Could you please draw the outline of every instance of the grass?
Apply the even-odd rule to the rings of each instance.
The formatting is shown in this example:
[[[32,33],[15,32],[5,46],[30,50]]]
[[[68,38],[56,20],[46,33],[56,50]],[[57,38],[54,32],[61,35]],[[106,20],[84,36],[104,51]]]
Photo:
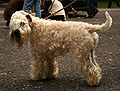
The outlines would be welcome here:
[[[108,1],[98,1],[98,8],[107,8],[108,6]],[[112,8],[117,8],[117,6],[115,2],[113,0],[112,5],[111,9]]]

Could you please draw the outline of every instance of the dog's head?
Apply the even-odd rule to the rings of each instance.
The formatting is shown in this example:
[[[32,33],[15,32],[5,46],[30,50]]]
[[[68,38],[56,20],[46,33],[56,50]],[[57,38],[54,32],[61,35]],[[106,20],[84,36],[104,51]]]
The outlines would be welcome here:
[[[22,11],[18,11],[14,13],[11,18],[10,22],[10,26],[8,27],[10,27],[10,31],[9,36],[10,41],[13,41],[14,43],[14,41],[18,43],[18,46],[21,46],[23,44],[24,40],[26,40],[29,36],[31,33],[31,27],[29,26],[32,21],[32,20],[29,14],[26,13]]]

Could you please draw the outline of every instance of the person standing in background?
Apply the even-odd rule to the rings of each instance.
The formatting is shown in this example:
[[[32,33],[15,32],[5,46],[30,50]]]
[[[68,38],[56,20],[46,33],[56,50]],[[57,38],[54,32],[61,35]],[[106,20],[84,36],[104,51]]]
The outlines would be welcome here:
[[[44,3],[44,8],[42,14],[42,16],[40,17],[44,18],[54,13],[63,8],[63,6],[61,2],[57,0],[46,0]],[[49,18],[49,19],[54,20],[60,20],[65,21],[66,19],[65,13],[64,9],[60,11],[54,15]]]
[[[41,9],[40,4],[41,6],[41,0],[25,0],[24,2],[23,9],[25,12],[30,13],[30,10],[33,5],[34,7],[34,9],[33,9],[36,14],[36,18],[37,17],[41,18]]]

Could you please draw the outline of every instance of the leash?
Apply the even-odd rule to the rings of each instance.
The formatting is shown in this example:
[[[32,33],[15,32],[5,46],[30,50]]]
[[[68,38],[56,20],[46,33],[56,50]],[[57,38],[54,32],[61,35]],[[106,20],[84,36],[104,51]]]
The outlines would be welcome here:
[[[48,16],[44,18],[46,20],[57,13],[71,5],[77,1],[78,0],[74,0],[74,1],[67,5],[61,9],[55,12]]]
[[[54,0],[48,10],[48,12],[52,9],[53,3],[54,5],[55,0]]]

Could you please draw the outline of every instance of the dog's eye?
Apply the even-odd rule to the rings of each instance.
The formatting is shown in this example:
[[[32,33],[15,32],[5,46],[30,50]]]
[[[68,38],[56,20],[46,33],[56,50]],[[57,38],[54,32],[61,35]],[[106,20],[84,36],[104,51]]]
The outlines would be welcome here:
[[[20,24],[22,27],[25,23],[24,22],[20,22]]]

